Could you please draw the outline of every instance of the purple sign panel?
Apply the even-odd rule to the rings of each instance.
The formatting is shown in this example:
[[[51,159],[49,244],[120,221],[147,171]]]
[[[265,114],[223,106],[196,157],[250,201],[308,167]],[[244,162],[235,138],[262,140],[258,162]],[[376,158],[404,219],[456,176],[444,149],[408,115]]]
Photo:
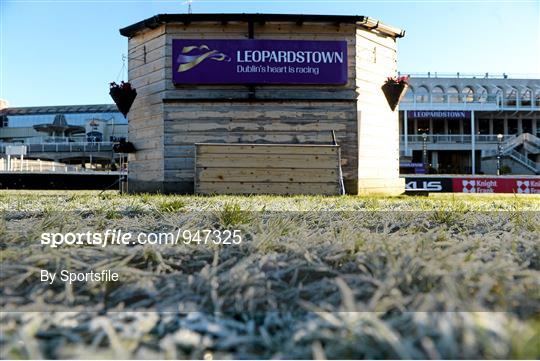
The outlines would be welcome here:
[[[437,118],[460,118],[471,119],[471,111],[429,111],[419,110],[417,111],[408,111],[407,115],[409,119],[410,118],[422,119]]]
[[[346,84],[348,79],[347,68],[347,41],[248,40],[182,40],[174,39],[172,45],[172,58],[173,83],[178,84],[336,84]]]

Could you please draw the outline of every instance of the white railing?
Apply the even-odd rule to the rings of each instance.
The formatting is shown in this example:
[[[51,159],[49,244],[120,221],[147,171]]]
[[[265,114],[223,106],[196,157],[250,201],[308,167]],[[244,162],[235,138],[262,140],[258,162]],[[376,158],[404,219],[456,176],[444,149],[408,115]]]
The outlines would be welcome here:
[[[419,102],[418,98],[405,98],[401,101],[405,103],[430,104],[443,104],[447,105],[458,104],[498,104],[496,105],[502,104],[502,97],[498,95],[488,95],[484,98],[480,98],[476,97],[470,100],[465,94],[454,93],[456,94],[442,93],[426,93],[416,94],[415,92],[415,96],[421,99]]]
[[[0,172],[12,172],[35,173],[80,173],[119,174],[127,174],[127,170],[112,171],[108,170],[98,170],[90,168],[84,168],[80,165],[74,165],[51,161],[35,160],[12,158],[9,161],[4,158],[0,158]]]
[[[540,148],[540,138],[532,134],[528,133],[523,133],[521,136],[523,137],[523,141],[525,141],[531,143],[535,146]]]
[[[501,154],[507,154],[514,150],[517,147],[525,144],[525,142],[531,143],[535,147],[540,148],[540,138],[537,137],[529,133],[523,133],[519,135],[510,136],[511,137],[503,141],[501,145]],[[494,150],[486,151],[486,155],[495,155],[498,153],[498,149]]]
[[[471,135],[463,134],[443,135],[445,134],[426,134],[426,143],[471,143]],[[498,143],[499,141],[496,134],[490,134],[488,135],[476,135],[474,140],[478,143]],[[424,135],[408,135],[407,138],[408,143],[424,143]],[[502,141],[504,142],[511,139],[517,137],[514,135],[504,135]],[[405,140],[404,135],[400,136],[400,140],[403,144]]]
[[[33,137],[30,141],[30,143],[34,143],[38,144],[43,143],[62,143],[77,142],[81,143],[85,141],[86,141],[86,137],[73,137],[51,136],[43,136],[41,137]]]
[[[502,108],[504,105],[500,98],[492,99],[491,96],[485,100],[480,100],[476,99],[472,101],[460,100],[450,100],[446,97],[440,101],[434,99],[430,99],[428,94],[424,95],[428,98],[424,101],[419,101],[415,98],[403,98],[400,103],[401,106],[400,110],[414,110],[418,109],[425,110],[437,109],[454,110],[479,110],[477,111],[486,110],[496,110]]]
[[[509,156],[518,162],[522,164],[532,170],[536,172],[540,171],[539,170],[536,163],[530,160],[529,158],[515,150],[513,150],[507,154],[509,155]]]
[[[540,74],[538,73],[511,74],[511,75],[505,73],[499,74],[487,73],[470,73],[454,72],[454,73],[436,72],[410,73],[404,72],[398,72],[398,75],[408,75],[412,78],[420,77],[423,78],[466,78],[489,79],[540,79]]]
[[[504,140],[502,144],[501,143],[502,148],[502,152],[505,153],[509,152],[515,148],[523,143],[523,139],[522,134],[509,139]]]
[[[27,153],[46,152],[91,152],[112,151],[114,143],[110,142],[97,142],[93,143],[85,142],[68,142],[66,143],[62,142],[60,143],[44,143],[24,144],[27,148]],[[15,145],[15,143],[0,143],[0,153],[5,153],[6,146]]]
[[[404,97],[400,102],[401,107],[400,110],[415,110],[419,109],[424,110],[473,110],[477,111],[488,110],[536,110],[540,109],[540,97],[537,95],[534,99],[514,98],[506,98],[499,94],[491,94],[483,96],[475,94],[473,98],[469,98],[467,94],[453,93],[412,93],[412,97],[408,96]]]

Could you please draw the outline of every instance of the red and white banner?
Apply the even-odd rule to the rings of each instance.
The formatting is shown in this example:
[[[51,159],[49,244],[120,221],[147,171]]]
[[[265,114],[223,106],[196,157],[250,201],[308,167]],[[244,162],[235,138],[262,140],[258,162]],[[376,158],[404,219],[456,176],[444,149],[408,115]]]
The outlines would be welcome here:
[[[507,193],[530,194],[540,194],[540,178],[497,178],[475,177],[452,178],[453,186],[453,192],[464,193]]]
[[[530,194],[540,194],[540,180],[536,179],[518,179],[520,180],[516,180],[516,183],[517,193]]]

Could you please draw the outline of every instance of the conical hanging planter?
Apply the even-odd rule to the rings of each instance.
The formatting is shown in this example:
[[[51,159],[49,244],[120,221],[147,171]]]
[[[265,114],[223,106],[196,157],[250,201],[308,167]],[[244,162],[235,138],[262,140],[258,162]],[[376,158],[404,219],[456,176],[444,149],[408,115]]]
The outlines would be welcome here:
[[[121,81],[120,86],[114,82],[110,83],[110,91],[109,93],[117,106],[118,110],[124,115],[125,119],[137,95],[137,93],[135,89],[131,87],[130,83]]]
[[[394,78],[388,78],[381,88],[392,111],[394,111],[405,94],[408,88],[408,79],[407,75],[402,77]]]
[[[113,150],[114,152],[119,153],[135,153],[136,151],[135,147],[134,147],[133,143],[125,141],[126,140],[120,140],[120,142],[115,144],[114,143]]]

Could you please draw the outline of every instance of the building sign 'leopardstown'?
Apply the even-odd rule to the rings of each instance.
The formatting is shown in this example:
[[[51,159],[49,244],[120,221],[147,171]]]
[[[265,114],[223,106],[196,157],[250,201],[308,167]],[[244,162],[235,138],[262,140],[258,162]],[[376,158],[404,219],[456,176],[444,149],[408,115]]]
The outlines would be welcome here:
[[[471,111],[426,111],[420,110],[418,111],[407,111],[407,116],[410,118],[422,119],[425,118],[456,118],[471,119]]]
[[[347,84],[347,41],[251,40],[182,40],[174,39],[172,45],[172,58],[173,83],[178,84],[337,84]]]

